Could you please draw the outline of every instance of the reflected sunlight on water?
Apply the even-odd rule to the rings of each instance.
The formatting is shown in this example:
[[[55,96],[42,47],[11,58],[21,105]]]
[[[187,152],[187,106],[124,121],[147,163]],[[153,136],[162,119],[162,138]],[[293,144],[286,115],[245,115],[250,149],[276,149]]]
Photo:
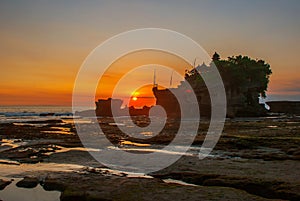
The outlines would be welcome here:
[[[150,144],[138,143],[130,141],[124,140],[123,139],[120,143],[120,145],[129,145],[139,147],[147,147],[152,145]]]

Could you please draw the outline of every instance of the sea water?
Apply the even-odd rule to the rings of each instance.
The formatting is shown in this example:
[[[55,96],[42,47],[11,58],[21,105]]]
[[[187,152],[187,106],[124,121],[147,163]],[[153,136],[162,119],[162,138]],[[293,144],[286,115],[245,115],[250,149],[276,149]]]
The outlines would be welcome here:
[[[64,121],[68,122],[67,118],[72,118],[74,114],[73,114],[71,106],[0,106],[0,123],[16,123],[16,124],[28,121],[43,121],[51,119],[60,119],[64,118]],[[132,151],[139,152],[137,151],[146,152],[163,152],[167,154],[184,155],[195,155],[199,152],[200,146],[191,146],[190,150],[186,153],[181,151],[181,149],[184,150],[186,148],[178,146],[170,147],[169,151],[161,150],[165,145],[152,145],[154,144],[143,146],[138,146],[133,143],[120,142],[121,147],[105,147],[111,149],[120,149],[124,151]],[[121,122],[125,125],[121,126],[127,126],[128,117],[123,117],[124,121]],[[85,119],[78,117],[76,121],[87,123]],[[145,132],[141,135],[152,135],[152,132]],[[44,124],[33,124],[33,126],[40,126]],[[55,132],[60,132],[59,130]]]
[[[16,183],[22,179],[16,178],[15,178],[13,182],[7,186],[1,191],[0,192],[0,200],[7,201],[55,201],[59,201],[60,199],[60,194],[62,194],[58,191],[45,191],[41,185],[37,185],[36,187],[32,188],[26,188],[18,187],[17,188]]]
[[[30,120],[43,120],[52,119],[56,118],[69,117],[73,115],[72,111],[72,107],[68,106],[0,106],[0,123],[19,122],[21,122]]]

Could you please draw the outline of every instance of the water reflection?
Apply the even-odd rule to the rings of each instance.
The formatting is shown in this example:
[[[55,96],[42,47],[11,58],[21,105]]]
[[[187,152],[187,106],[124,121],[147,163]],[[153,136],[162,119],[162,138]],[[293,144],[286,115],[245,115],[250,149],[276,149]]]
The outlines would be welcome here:
[[[121,146],[127,145],[139,147],[147,147],[152,146],[150,144],[140,143],[138,143],[126,140],[122,140],[120,143]]]
[[[60,195],[61,193],[57,191],[45,191],[41,185],[36,186],[38,187],[32,188],[21,188],[16,186],[16,183],[23,179],[14,179],[14,181],[4,189],[5,190],[0,191],[0,200],[7,201],[16,201],[20,200],[25,201],[59,201],[60,199]]]

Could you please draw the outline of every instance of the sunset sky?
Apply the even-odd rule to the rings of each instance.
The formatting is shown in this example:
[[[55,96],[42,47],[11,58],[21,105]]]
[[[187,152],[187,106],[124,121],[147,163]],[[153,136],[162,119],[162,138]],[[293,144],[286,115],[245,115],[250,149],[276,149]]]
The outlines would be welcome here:
[[[0,66],[1,70],[0,79],[0,105],[71,105],[73,85],[78,71],[85,58],[96,47],[104,41],[115,35],[128,30],[151,27],[169,29],[186,35],[196,41],[211,55],[216,51],[224,58],[240,54],[264,60],[270,64],[273,72],[267,95],[269,100],[300,100],[300,63],[298,59],[300,52],[300,0],[220,0],[202,1],[198,0],[190,1],[169,0],[161,1],[156,0],[150,1],[142,0],[96,1],[66,0],[56,1],[8,0],[0,2]],[[136,55],[130,59],[130,56],[119,62],[119,67],[123,67],[143,64],[140,59],[135,62]],[[186,64],[174,58],[171,63],[166,54],[164,64],[175,68]],[[107,73],[108,76],[115,76],[116,71]]]

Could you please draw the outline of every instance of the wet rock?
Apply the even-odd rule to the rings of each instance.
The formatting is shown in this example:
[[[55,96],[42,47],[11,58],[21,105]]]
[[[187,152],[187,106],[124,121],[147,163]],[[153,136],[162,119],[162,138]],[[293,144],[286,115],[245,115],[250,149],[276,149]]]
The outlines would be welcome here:
[[[273,160],[286,160],[291,158],[287,155],[282,153],[271,153],[269,154],[265,154],[261,155],[261,157],[262,159],[267,161],[270,160],[268,161]]]
[[[58,124],[63,123],[63,120],[57,119],[51,119],[47,120],[35,121],[27,121],[24,123],[37,124],[45,124],[43,123],[52,124]]]
[[[273,180],[266,180],[250,178],[242,177],[233,177],[211,174],[198,174],[191,172],[174,172],[167,174],[153,174],[153,176],[164,179],[169,178],[183,181],[189,183],[199,185],[208,186],[212,186],[229,187],[237,189],[244,190],[249,193],[255,195],[270,199],[281,199],[296,200],[300,200],[300,185],[294,184],[293,185],[285,182]]]
[[[296,155],[291,157],[293,158],[291,159],[296,160],[300,160],[300,155]]]
[[[87,201],[86,194],[84,192],[80,191],[74,191],[70,190],[66,189],[68,190],[64,190],[60,198],[61,201]]]
[[[72,172],[74,173],[52,173],[45,179],[44,188],[48,185],[52,183],[52,190],[58,190],[59,187],[62,192],[60,199],[63,201],[100,201],[121,200],[125,201],[138,200],[152,201],[153,200],[218,200],[241,200],[241,196],[245,200],[261,200],[259,201],[268,200],[236,189],[223,187],[218,187],[188,186],[176,184],[172,184],[164,183],[162,180],[153,178],[133,178],[114,176],[104,176],[101,174],[92,173],[84,175]]]
[[[263,197],[275,199],[278,198],[283,198],[278,196],[274,188],[272,187],[280,185],[281,183],[275,181],[273,182],[262,181],[258,180],[254,180],[243,178],[236,178],[218,177],[220,178],[210,179],[206,180],[203,184],[203,185],[208,186],[220,186],[231,187],[239,189],[244,190],[252,194],[258,195]]]
[[[299,148],[293,152],[293,156],[300,156],[300,148]]]
[[[54,113],[42,113],[38,116],[54,116],[56,114]]]
[[[286,153],[290,155],[292,155],[299,149],[297,148],[291,148],[289,149],[288,149]]]
[[[16,161],[6,160],[0,160],[0,164],[13,165],[20,165],[20,163]]]
[[[7,150],[2,152],[1,155],[3,158],[7,158],[14,161],[18,161],[20,163],[28,163],[33,164],[38,163],[43,161],[44,159],[49,157],[49,154],[53,153],[60,148],[57,147],[51,144],[37,144],[35,145],[26,145],[14,148],[14,149]]]
[[[16,160],[21,163],[34,164],[41,162],[43,162],[43,159],[39,157],[32,157],[28,158],[24,158],[18,159]]]
[[[42,182],[41,183],[41,184],[45,190],[50,191],[56,190],[60,191],[64,191],[66,187],[65,186],[63,182],[56,178],[52,178],[48,177]]]
[[[36,187],[39,183],[39,179],[35,177],[25,177],[24,179],[18,182],[17,182],[16,186],[18,187],[27,188],[32,188]]]
[[[2,190],[12,182],[13,181],[4,180],[0,179],[0,190]]]
[[[96,168],[92,168],[76,173],[52,173],[41,183],[45,190],[58,190],[62,192],[62,200],[140,200],[242,200],[269,200],[262,197],[269,197],[294,200],[300,200],[299,195],[300,190],[299,175],[300,163],[295,160],[300,160],[299,138],[300,134],[300,121],[286,122],[291,120],[274,121],[270,119],[256,122],[234,122],[226,123],[225,132],[221,137],[215,149],[222,158],[209,159],[200,161],[198,157],[183,157],[167,169],[168,173],[155,176],[160,179],[130,178],[118,176],[106,173]],[[10,157],[24,163],[38,162],[42,160],[49,162],[76,164],[97,167],[98,163],[86,151],[70,151],[53,154],[48,157],[44,155],[58,150],[47,145],[57,145],[65,147],[75,147],[82,146],[78,137],[74,135],[47,134],[40,131],[55,131],[49,125],[41,127],[6,124],[0,124],[0,136],[4,139],[25,139],[29,141],[33,140],[36,144],[32,144],[1,152],[1,158],[6,159]],[[152,138],[147,141],[131,139],[136,142],[155,144],[168,144],[174,137],[176,130],[174,125],[170,125],[156,138]],[[103,123],[109,137],[118,144],[122,140],[131,138],[120,133],[115,126],[111,126],[107,123]],[[192,187],[163,183],[162,178],[171,178],[202,186],[196,186]],[[201,127],[195,142],[201,146],[206,134],[207,128]],[[73,125],[68,124],[67,127],[73,129]],[[53,125],[60,122],[47,122]],[[34,172],[32,176],[38,176]]]

